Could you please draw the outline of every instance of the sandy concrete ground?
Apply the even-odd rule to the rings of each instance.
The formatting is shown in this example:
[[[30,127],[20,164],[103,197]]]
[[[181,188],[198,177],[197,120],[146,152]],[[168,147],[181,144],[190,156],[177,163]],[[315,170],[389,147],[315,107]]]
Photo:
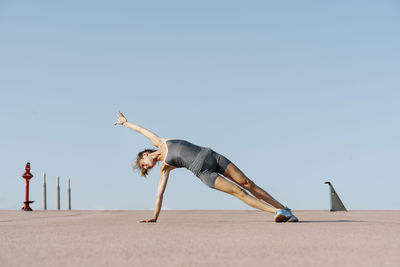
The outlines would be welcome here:
[[[170,210],[162,211],[159,220],[156,224],[138,224],[137,220],[151,217],[153,211],[41,211],[27,212],[2,210],[0,214],[0,267],[15,266],[183,266],[351,266],[400,266],[400,211],[357,211],[332,213],[327,211],[298,211],[294,213],[303,221],[299,223],[273,223],[271,214],[253,210],[244,211],[230,210],[200,210],[178,211]]]

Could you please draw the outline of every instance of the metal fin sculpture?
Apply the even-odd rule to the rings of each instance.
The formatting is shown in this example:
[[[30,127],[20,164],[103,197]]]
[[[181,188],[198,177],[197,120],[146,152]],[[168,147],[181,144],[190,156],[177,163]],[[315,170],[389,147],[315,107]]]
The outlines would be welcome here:
[[[325,184],[328,184],[330,188],[330,201],[331,207],[330,211],[347,211],[347,210],[330,182],[325,182]]]

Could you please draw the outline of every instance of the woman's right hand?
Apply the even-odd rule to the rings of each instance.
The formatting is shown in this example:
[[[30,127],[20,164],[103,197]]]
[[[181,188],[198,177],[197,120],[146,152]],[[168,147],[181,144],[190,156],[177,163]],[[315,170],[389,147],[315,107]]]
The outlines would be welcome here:
[[[136,222],[141,223],[154,223],[158,220],[154,218],[150,218],[152,219],[146,219],[138,221]]]
[[[127,120],[125,116],[120,112],[118,112],[118,114],[117,121],[113,124],[116,125],[123,125],[123,123],[127,122]]]

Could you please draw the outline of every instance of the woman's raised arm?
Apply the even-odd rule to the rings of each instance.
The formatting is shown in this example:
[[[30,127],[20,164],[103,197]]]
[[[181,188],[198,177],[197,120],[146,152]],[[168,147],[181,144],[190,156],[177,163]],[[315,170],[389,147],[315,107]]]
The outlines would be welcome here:
[[[152,144],[156,147],[158,147],[161,145],[162,141],[162,139],[157,135],[149,130],[138,125],[127,121],[126,117],[120,112],[118,114],[117,121],[113,124],[116,125],[123,125],[143,135],[150,140]]]

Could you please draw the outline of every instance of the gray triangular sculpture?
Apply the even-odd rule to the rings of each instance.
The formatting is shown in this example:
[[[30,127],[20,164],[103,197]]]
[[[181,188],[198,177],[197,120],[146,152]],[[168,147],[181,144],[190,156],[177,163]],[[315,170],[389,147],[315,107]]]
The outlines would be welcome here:
[[[330,182],[325,182],[325,184],[328,184],[330,188],[330,201],[331,207],[330,211],[347,211],[347,210],[341,200],[333,187]]]

